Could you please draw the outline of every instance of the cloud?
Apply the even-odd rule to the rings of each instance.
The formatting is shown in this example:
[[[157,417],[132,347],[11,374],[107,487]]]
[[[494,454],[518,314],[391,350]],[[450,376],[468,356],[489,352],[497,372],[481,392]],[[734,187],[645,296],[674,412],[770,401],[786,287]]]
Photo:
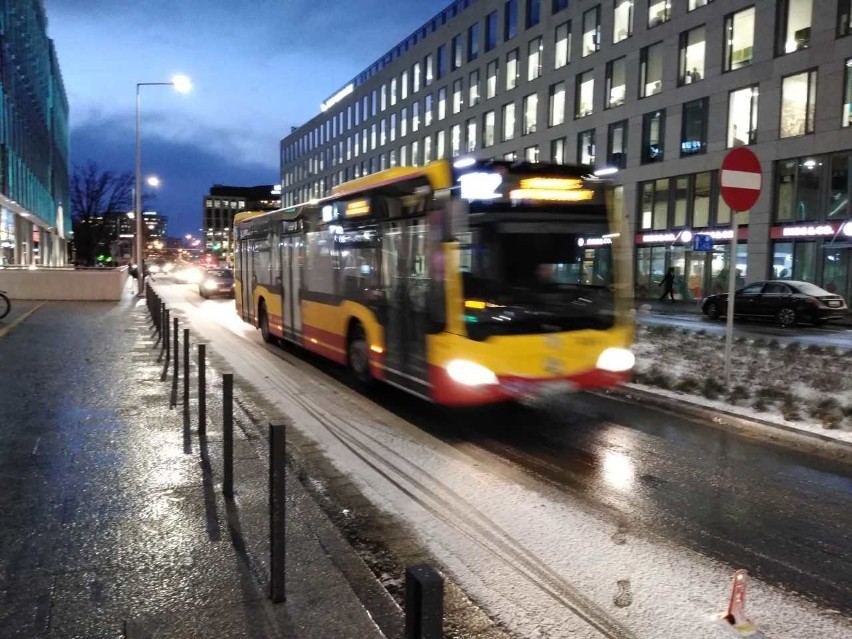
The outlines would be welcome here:
[[[259,163],[228,157],[228,143],[219,154],[190,141],[146,133],[142,146],[142,162],[144,175],[155,174],[162,179],[162,186],[155,194],[151,207],[169,217],[169,234],[175,236],[197,231],[202,223],[202,199],[213,184],[244,186],[278,183],[279,179],[277,162]],[[80,165],[90,160],[95,161],[101,168],[121,172],[134,172],[134,131],[111,118],[86,123],[71,130],[71,165]]]

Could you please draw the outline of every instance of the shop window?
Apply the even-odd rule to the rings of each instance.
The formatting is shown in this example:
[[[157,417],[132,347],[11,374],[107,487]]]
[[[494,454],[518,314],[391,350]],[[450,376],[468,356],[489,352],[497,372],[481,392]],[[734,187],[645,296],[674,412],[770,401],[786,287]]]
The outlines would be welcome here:
[[[653,230],[665,230],[668,226],[669,183],[669,178],[655,180],[654,187]]]
[[[517,35],[518,23],[518,0],[508,0],[505,5],[504,20],[504,40],[509,40]]]
[[[514,89],[517,84],[519,75],[518,50],[514,49],[507,54],[506,73],[506,91]]]
[[[793,279],[817,284],[816,274],[817,260],[817,241],[796,241],[794,245],[793,272]]]
[[[531,94],[523,98],[523,121],[522,134],[525,135],[535,133],[537,129],[537,121],[538,99],[537,94]]]
[[[681,33],[679,51],[679,85],[689,84],[703,79],[705,71],[705,50],[706,46],[705,35],[705,28],[703,25]]]
[[[488,63],[486,71],[486,99],[491,99],[495,97],[497,88],[499,68],[499,61],[495,59]]]
[[[755,8],[751,7],[729,15],[725,19],[724,70],[729,71],[738,69],[751,64],[753,55],[755,16]]]
[[[643,48],[640,54],[640,98],[648,97],[662,92],[663,64],[663,43],[660,42]]]
[[[583,17],[583,28],[582,57],[585,57],[598,51],[600,47],[600,5],[584,12]]]
[[[566,164],[566,159],[565,152],[566,142],[565,138],[559,138],[551,142],[551,161],[558,164]]]
[[[648,7],[648,27],[650,28],[669,21],[671,18],[671,0],[649,0]]]
[[[549,126],[557,126],[563,124],[565,120],[565,106],[566,94],[564,82],[560,82],[551,86],[549,90],[549,119],[548,117]]]
[[[710,294],[719,294],[728,292],[730,247],[726,245],[716,245],[711,255]],[[743,287],[747,280],[747,245],[743,243],[738,243],[736,253],[736,276],[735,287],[738,289]]]
[[[850,176],[849,167],[850,156],[846,155],[838,155],[831,158],[831,168],[829,198],[827,210],[827,219],[845,219],[849,214],[849,180]]]
[[[797,160],[786,160],[776,163],[775,208],[777,221],[789,221],[794,219],[795,180],[796,176]]]
[[[496,116],[496,112],[492,110],[485,113],[483,123],[483,147],[485,148],[493,146],[495,142]]]
[[[570,62],[571,32],[571,25],[570,21],[557,26],[555,31],[554,68],[562,68]]]
[[[778,55],[792,52],[809,47],[811,38],[811,31],[813,0],[778,0],[777,5],[777,22],[778,28],[776,49]]]
[[[777,279],[793,279],[793,242],[775,242],[773,246],[773,260],[771,277]]]
[[[707,131],[707,124],[709,104],[709,98],[701,98],[684,104],[682,116],[681,156],[701,154],[706,151]]]
[[[541,0],[527,0],[526,5],[526,28],[531,28],[535,26],[540,22],[541,14]]]
[[[837,30],[837,36],[844,36],[849,35],[852,30],[852,0],[838,0],[838,7]]]
[[[542,38],[538,37],[528,43],[528,59],[527,57],[528,67],[527,80],[530,81],[537,79],[541,75],[542,69],[542,53],[543,47],[542,42]]]
[[[625,168],[627,161],[627,120],[609,124],[608,131],[607,165],[612,167],[621,168]]]
[[[674,212],[673,227],[680,228],[687,226],[687,218],[689,187],[689,180],[688,176],[683,176],[675,179],[674,196]]]
[[[849,275],[850,271],[849,264],[851,251],[847,248],[833,248],[826,246],[823,251],[822,287],[829,292],[846,296],[849,289]]]
[[[805,135],[814,131],[814,114],[816,95],[817,72],[814,70],[785,77],[782,82],[782,95],[780,137],[784,138]]]
[[[632,35],[633,23],[633,8],[634,0],[614,0],[613,43],[617,43],[626,39]]]
[[[645,182],[640,184],[640,229],[647,230],[652,228],[653,214],[653,182]]]
[[[820,159],[806,158],[799,162],[796,184],[795,219],[801,221],[813,220],[819,218],[820,204],[820,176],[823,164]]]
[[[757,139],[758,91],[758,85],[731,91],[729,95],[728,116],[727,147],[731,148],[739,146],[755,144]]]
[[[594,80],[593,70],[588,71],[577,75],[576,79],[575,100],[575,118],[580,118],[593,114]]]
[[[497,11],[493,11],[486,16],[485,39],[485,52],[490,51],[497,46],[497,32],[498,16]]]
[[[661,110],[643,115],[642,143],[641,162],[644,164],[654,162],[662,161],[664,157],[665,111]]]
[[[503,132],[502,140],[505,141],[512,140],[515,135],[515,103],[510,103],[503,106],[502,112]]]
[[[586,165],[595,165],[595,130],[592,129],[578,133],[578,163]]]
[[[705,228],[709,226],[710,216],[710,211],[712,179],[712,172],[695,173],[692,203],[693,218],[692,225],[695,228]]]
[[[612,108],[623,104],[626,96],[626,57],[621,57],[607,63],[606,70],[606,108]]]
[[[846,127],[852,126],[852,58],[846,60],[844,70],[844,99],[841,126],[845,128]]]

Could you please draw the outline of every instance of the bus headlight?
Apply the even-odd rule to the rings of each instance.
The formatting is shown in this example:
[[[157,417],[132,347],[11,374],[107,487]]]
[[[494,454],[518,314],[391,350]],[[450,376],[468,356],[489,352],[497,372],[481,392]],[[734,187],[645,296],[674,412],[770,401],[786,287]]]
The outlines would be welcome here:
[[[612,372],[622,372],[630,370],[635,366],[635,356],[630,350],[622,348],[606,348],[600,355],[597,361],[597,368]]]
[[[449,362],[446,367],[447,372],[452,380],[460,384],[468,386],[477,386],[498,384],[497,376],[489,369],[479,364],[465,360],[457,359]]]

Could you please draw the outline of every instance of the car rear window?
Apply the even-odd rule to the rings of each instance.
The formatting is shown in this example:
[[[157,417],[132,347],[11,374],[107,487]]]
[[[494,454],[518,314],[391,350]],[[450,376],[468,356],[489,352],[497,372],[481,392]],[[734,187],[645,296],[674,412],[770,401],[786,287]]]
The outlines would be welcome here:
[[[795,287],[800,293],[813,296],[827,296],[832,294],[825,290],[815,285],[806,282],[795,284]]]

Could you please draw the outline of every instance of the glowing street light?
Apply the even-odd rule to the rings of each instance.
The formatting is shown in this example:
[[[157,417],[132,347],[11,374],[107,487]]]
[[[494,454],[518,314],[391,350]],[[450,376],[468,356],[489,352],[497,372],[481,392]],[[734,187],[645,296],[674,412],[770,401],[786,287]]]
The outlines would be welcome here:
[[[148,82],[136,83],[136,126],[135,149],[135,201],[134,205],[136,228],[136,242],[135,240],[138,289],[138,295],[142,296],[144,289],[144,261],[143,230],[141,210],[141,194],[142,186],[141,163],[140,126],[140,90],[142,86],[171,86],[180,93],[188,93],[192,87],[190,79],[184,75],[175,75],[170,82]]]

